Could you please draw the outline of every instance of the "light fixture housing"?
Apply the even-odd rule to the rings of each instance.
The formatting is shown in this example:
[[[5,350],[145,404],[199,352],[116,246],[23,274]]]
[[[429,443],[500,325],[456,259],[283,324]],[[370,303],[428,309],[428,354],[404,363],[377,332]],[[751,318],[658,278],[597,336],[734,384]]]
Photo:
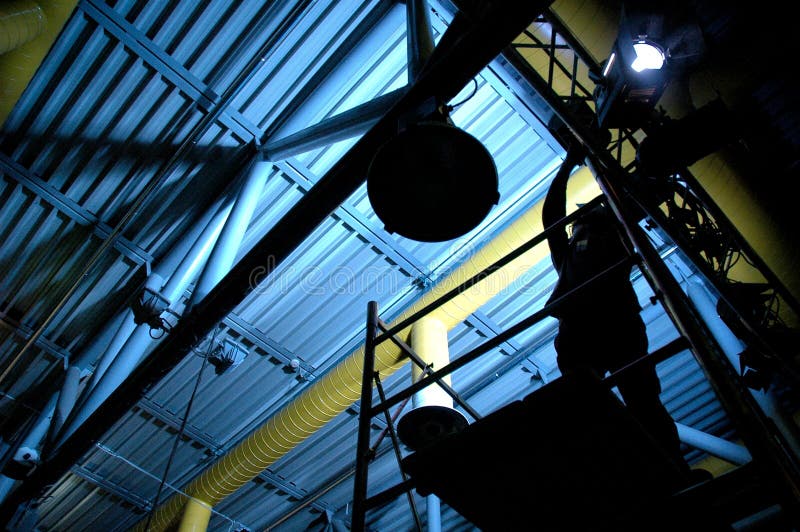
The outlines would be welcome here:
[[[667,60],[668,54],[663,48],[653,41],[642,36],[632,38],[622,33],[617,39],[605,64],[594,95],[598,120],[598,124],[603,128],[614,128],[618,127],[637,128],[645,121],[661,96],[669,80]]]

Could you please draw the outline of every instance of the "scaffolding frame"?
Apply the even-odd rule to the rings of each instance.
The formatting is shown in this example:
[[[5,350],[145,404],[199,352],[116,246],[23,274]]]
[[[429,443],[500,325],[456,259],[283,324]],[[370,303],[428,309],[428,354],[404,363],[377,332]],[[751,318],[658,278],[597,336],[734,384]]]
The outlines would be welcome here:
[[[736,370],[730,363],[648,238],[638,225],[637,211],[641,211],[670,238],[736,313],[752,335],[757,347],[775,360],[782,361],[778,348],[764,339],[764,325],[753,322],[751,309],[743,309],[732,294],[728,270],[715,265],[713,259],[692,245],[683,227],[650,198],[642,197],[644,191],[632,186],[630,178],[636,167],[635,160],[623,165],[626,144],[635,151],[638,146],[632,130],[618,129],[615,140],[609,145],[603,145],[584,122],[579,120],[567,105],[574,100],[591,101],[591,92],[577,80],[580,64],[590,72],[599,73],[599,67],[549,10],[536,21],[551,24],[550,42],[544,42],[528,31],[523,33],[532,43],[514,42],[503,51],[503,58],[533,87],[567,128],[561,132],[562,141],[583,147],[606,201],[624,230],[626,239],[638,252],[638,266],[680,334],[679,338],[603,379],[611,386],[635,365],[646,363],[656,364],[689,347],[762,473],[779,485],[780,502],[794,522],[800,520],[800,460],[790,449],[784,437],[758,406]],[[367,315],[367,331],[358,438],[352,530],[364,530],[366,511],[389,501],[413,488],[413,481],[408,479],[372,497],[367,497],[370,419],[407,400],[415,393],[476,359],[547,316],[596,277],[434,372],[429,372],[421,379],[388,399],[380,388],[381,404],[372,406],[372,384],[374,378],[374,350],[381,342],[391,339],[407,354],[407,349],[394,336],[420,318],[464,291],[547,238],[550,233],[573,221],[581,214],[580,209],[543,231],[527,244],[491,265],[408,318],[388,329],[378,317],[377,303],[369,302]],[[713,222],[714,229],[725,235],[726,254],[741,254],[764,277],[764,283],[797,314],[800,304],[754,251],[687,169],[682,169],[678,183],[700,214]],[[544,79],[518,51],[522,48],[541,50],[548,55],[548,80]],[[555,88],[555,72],[571,77],[568,94],[559,94]],[[564,65],[556,53],[565,50],[572,51],[572,65]],[[795,367],[782,363],[789,373],[795,376]]]

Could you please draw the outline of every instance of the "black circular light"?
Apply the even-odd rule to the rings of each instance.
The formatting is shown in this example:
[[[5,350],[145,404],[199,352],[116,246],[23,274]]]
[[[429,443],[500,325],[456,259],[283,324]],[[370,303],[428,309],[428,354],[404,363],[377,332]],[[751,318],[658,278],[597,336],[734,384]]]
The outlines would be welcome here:
[[[397,134],[379,148],[370,165],[367,178],[368,194],[372,207],[388,231],[417,241],[436,242],[454,239],[467,233],[480,223],[499,200],[497,171],[493,160],[487,149],[474,137],[450,124],[436,122],[424,122],[411,126]]]

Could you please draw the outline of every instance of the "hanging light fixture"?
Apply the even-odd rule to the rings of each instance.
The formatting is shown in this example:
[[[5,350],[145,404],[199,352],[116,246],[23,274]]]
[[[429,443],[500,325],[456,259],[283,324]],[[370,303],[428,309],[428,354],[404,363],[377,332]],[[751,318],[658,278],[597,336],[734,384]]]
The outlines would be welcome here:
[[[486,216],[499,199],[497,171],[493,159],[485,146],[473,136],[454,126],[445,111],[438,111],[425,119],[411,123],[386,142],[376,153],[368,169],[367,184],[369,198],[374,211],[384,224],[387,231],[418,241],[437,242],[458,238],[476,227]]]

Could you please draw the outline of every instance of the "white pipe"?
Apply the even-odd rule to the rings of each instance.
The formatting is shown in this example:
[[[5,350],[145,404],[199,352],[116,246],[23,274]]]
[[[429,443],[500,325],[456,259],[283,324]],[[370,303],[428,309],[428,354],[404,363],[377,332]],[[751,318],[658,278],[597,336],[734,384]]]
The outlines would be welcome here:
[[[718,315],[716,308],[716,303],[701,282],[695,279],[687,283],[687,294],[703,320],[733,366],[739,368],[739,356],[746,346],[731,331]],[[794,421],[784,413],[772,393],[749,389],[750,392],[765,415],[773,421],[796,457],[800,457],[800,442],[797,436],[797,427]]]
[[[86,388],[73,413],[67,420],[57,437],[57,446],[61,445],[106,399],[130,374],[146,353],[148,348],[154,344],[149,324],[134,325],[132,331],[114,357],[107,361],[107,370],[95,372]],[[187,256],[167,283],[165,296],[172,301],[185,291],[192,277],[198,270],[220,230],[229,211],[227,205],[213,221],[201,235],[190,252],[195,256]],[[129,311],[130,315],[125,325],[133,323],[132,311]],[[115,342],[122,337],[116,337]]]
[[[204,231],[191,251],[179,265],[162,290],[163,295],[170,301],[170,309],[176,310],[179,306],[180,299],[193,279],[195,279],[203,266],[207,261],[211,252],[223,229],[234,205],[234,201],[232,200],[221,206]]]
[[[744,464],[750,462],[752,458],[749,452],[745,447],[716,436],[712,435],[680,423],[675,423],[678,431],[678,435],[681,441],[690,446],[737,465]]]
[[[39,458],[38,449],[40,445],[47,433],[56,408],[56,395],[54,394],[41,412],[33,425],[18,448],[15,454],[10,460],[18,460],[22,454],[30,455],[24,459],[34,462],[38,462]],[[15,480],[5,475],[0,474],[0,502],[1,504],[14,486]]]
[[[200,302],[231,269],[248,226],[257,206],[269,175],[273,168],[271,163],[264,161],[255,161],[249,169],[248,174],[237,197],[235,205],[217,241],[193,292],[190,306]]]
[[[11,491],[15,484],[16,480],[6,476],[7,475],[0,474],[0,504],[5,501],[5,499]]]
[[[55,413],[51,422],[50,431],[51,436],[57,434],[67,419],[75,404],[77,399],[81,372],[81,368],[73,365],[68,368],[65,375],[65,379],[58,396],[55,409]]]
[[[430,495],[426,497],[426,512],[427,532],[441,532],[441,512],[440,499],[435,495]]]
[[[224,204],[201,234],[191,252],[181,263],[164,288],[163,293],[169,299],[171,308],[177,305],[180,297],[199,268],[206,262],[197,285],[211,288],[230,270],[267,178],[268,170],[273,167],[267,163],[257,163],[252,166],[232,207]],[[61,445],[119,386],[143,359],[149,348],[155,345],[149,325],[142,324],[137,326],[107,370],[85,396],[59,435],[57,445]],[[192,302],[196,301],[197,287],[192,296]]]

